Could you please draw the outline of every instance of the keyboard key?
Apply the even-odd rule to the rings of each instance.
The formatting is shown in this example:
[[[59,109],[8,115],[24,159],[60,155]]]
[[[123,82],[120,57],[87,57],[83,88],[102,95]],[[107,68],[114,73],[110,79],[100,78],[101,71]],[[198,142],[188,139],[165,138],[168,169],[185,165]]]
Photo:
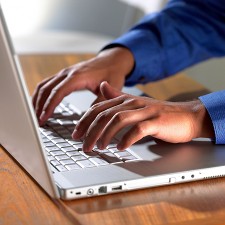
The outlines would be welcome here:
[[[49,146],[51,147],[46,147],[45,150],[49,151],[47,152],[54,151],[60,151],[60,148],[56,146]]]
[[[117,163],[124,162],[122,160],[118,158],[112,153],[103,153],[105,154],[100,154],[100,156],[108,162],[111,163]]]
[[[42,139],[43,143],[46,143],[50,141],[47,137],[43,136]]]
[[[77,164],[84,168],[88,168],[93,167],[96,165],[91,162],[92,161],[86,160],[80,160],[82,161],[77,161]]]
[[[84,153],[86,152],[80,151],[80,154],[84,155],[86,158],[93,157],[98,157],[99,155],[95,152],[91,151],[93,152]]]
[[[67,104],[67,107],[72,111],[74,112],[72,113],[75,113],[79,115],[81,115],[81,112],[78,108],[71,104]]]
[[[56,120],[60,123],[58,124],[65,125],[73,125],[74,127],[74,124],[72,120],[62,119],[58,119]]]
[[[71,111],[64,111],[63,110],[62,115],[66,117],[69,116],[73,115],[73,112]]]
[[[70,152],[66,152],[66,153],[69,157],[81,155],[80,154],[78,151],[68,151]]]
[[[51,147],[55,146],[55,144],[51,142],[44,143],[44,146],[47,147]]]
[[[107,149],[116,148],[117,144],[116,143],[112,143],[110,144],[106,147]]]
[[[98,166],[106,165],[110,164],[108,162],[100,158],[96,157],[94,158],[90,158],[89,160],[94,163],[94,164]]]
[[[67,142],[63,142],[65,143],[57,143],[56,145],[61,148],[66,147],[70,147],[71,145]]]
[[[70,159],[71,158],[67,155],[65,154],[63,155],[58,155],[54,157],[59,161],[62,160]]]
[[[83,143],[78,144],[77,142],[77,144],[73,144],[73,147],[77,148],[76,149],[81,151],[83,147]]]
[[[68,142],[69,143],[72,145],[84,144],[83,143],[82,141],[81,141],[69,139]]]
[[[72,157],[71,158],[75,161],[88,159],[86,157],[80,154],[81,155],[76,155]]]
[[[107,149],[102,150],[98,149],[94,149],[93,151],[99,153],[97,154],[109,153],[111,152]]]
[[[52,139],[56,138],[60,138],[60,137],[55,131],[54,133],[47,135],[47,138],[51,140]]]
[[[62,147],[61,150],[65,152],[73,151],[77,150],[72,146],[67,146],[69,147]]]
[[[59,161],[55,160],[50,161],[51,164],[56,167],[56,166],[60,165]]]
[[[54,126],[54,130],[58,133],[64,132],[67,131],[64,127],[65,126],[63,126],[59,124],[58,124]]]
[[[132,155],[128,152],[126,151],[119,151],[115,153],[116,156],[120,158],[123,157]]]
[[[53,112],[55,113],[51,116],[55,119],[59,119],[64,117],[65,116],[61,113],[56,111]]]
[[[66,135],[66,133],[62,134],[60,134],[63,139],[64,137],[65,141],[67,139],[71,139],[71,135],[73,134],[68,132]]]
[[[64,143],[66,141],[62,138],[54,138],[50,140],[55,144],[60,143]]]
[[[72,170],[81,169],[81,167],[79,165],[75,164],[72,164],[64,166],[69,170]]]
[[[75,162],[71,159],[66,159],[64,160],[60,160],[60,163],[65,166],[65,165],[72,164]]]
[[[61,172],[68,171],[63,165],[59,165],[55,167],[57,168],[56,169]]]
[[[51,160],[55,160],[54,156],[50,155],[49,157],[48,155],[48,160],[51,161]]]
[[[57,156],[66,154],[64,152],[60,150],[61,151],[50,151],[50,154],[53,156]]]
[[[54,131],[49,130],[45,130],[41,132],[46,136],[48,136],[54,134]]]
[[[69,135],[70,140],[71,138],[71,132],[69,132],[66,128],[65,130],[65,126],[63,129],[57,130],[56,130],[60,136],[64,136]]]
[[[113,153],[118,152],[120,151],[116,148],[114,146],[113,148],[109,148],[109,151]]]
[[[74,132],[75,127],[74,123],[73,125],[65,125],[65,128],[68,129],[71,134],[72,134],[73,130]]]

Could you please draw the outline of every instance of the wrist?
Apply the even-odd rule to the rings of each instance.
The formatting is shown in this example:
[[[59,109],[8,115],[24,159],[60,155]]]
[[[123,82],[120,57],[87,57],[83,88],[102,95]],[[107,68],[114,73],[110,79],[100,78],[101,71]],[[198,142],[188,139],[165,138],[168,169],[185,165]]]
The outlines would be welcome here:
[[[198,122],[199,123],[197,123],[199,127],[199,134],[196,136],[198,137],[215,138],[215,135],[212,121],[210,116],[207,110],[203,104],[200,100],[196,100],[193,109],[197,114],[196,120],[197,118]]]
[[[101,59],[103,56],[105,60],[108,60],[108,73],[114,75],[119,74],[119,76],[123,76],[125,80],[126,78],[126,76],[130,74],[134,67],[135,63],[133,55],[130,50],[124,47],[120,46],[121,47],[115,47],[107,49],[104,50],[99,53],[97,57]]]

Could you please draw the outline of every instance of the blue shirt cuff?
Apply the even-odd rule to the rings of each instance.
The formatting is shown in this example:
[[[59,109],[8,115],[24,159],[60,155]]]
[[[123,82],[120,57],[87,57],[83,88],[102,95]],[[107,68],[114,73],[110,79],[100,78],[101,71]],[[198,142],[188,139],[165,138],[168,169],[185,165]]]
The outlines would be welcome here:
[[[221,90],[223,91],[219,91],[209,94],[199,97],[199,98],[206,108],[211,118],[213,124],[215,135],[215,140],[216,144],[225,144],[225,90]]]

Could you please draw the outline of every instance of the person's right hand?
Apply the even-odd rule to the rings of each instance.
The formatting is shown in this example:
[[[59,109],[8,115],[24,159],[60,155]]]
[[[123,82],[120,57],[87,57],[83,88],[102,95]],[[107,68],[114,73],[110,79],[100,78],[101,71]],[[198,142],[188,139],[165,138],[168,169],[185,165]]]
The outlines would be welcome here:
[[[97,102],[101,101],[103,97],[100,95],[99,87],[102,81],[107,81],[110,85],[119,90],[123,87],[125,80],[126,75],[130,73],[133,68],[134,64],[133,56],[129,50],[125,48],[119,47],[109,49],[101,52],[95,57],[91,59],[74,65],[68,68],[64,69],[55,75],[48,78],[42,81],[36,88],[33,95],[33,105],[35,109],[38,120],[40,125],[43,125],[46,120],[51,116],[54,111],[55,107],[60,103],[65,96],[69,95],[72,91],[87,89],[97,95]]]

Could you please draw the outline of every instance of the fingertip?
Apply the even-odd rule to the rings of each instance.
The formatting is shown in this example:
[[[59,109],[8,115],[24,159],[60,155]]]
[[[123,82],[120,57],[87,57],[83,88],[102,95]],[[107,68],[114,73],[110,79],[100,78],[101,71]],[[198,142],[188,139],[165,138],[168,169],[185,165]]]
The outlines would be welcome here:
[[[83,143],[83,147],[82,148],[83,152],[87,152],[85,153],[90,152],[92,151],[92,147],[91,149],[90,145],[87,144],[85,140]]]
[[[77,129],[74,129],[73,133],[72,134],[72,138],[75,140],[82,138],[81,137]]]
[[[120,141],[117,145],[117,149],[120,151],[124,151],[127,147],[121,142]]]
[[[46,115],[45,111],[43,111],[38,119],[39,125],[42,126],[43,126],[47,119],[46,120]]]

